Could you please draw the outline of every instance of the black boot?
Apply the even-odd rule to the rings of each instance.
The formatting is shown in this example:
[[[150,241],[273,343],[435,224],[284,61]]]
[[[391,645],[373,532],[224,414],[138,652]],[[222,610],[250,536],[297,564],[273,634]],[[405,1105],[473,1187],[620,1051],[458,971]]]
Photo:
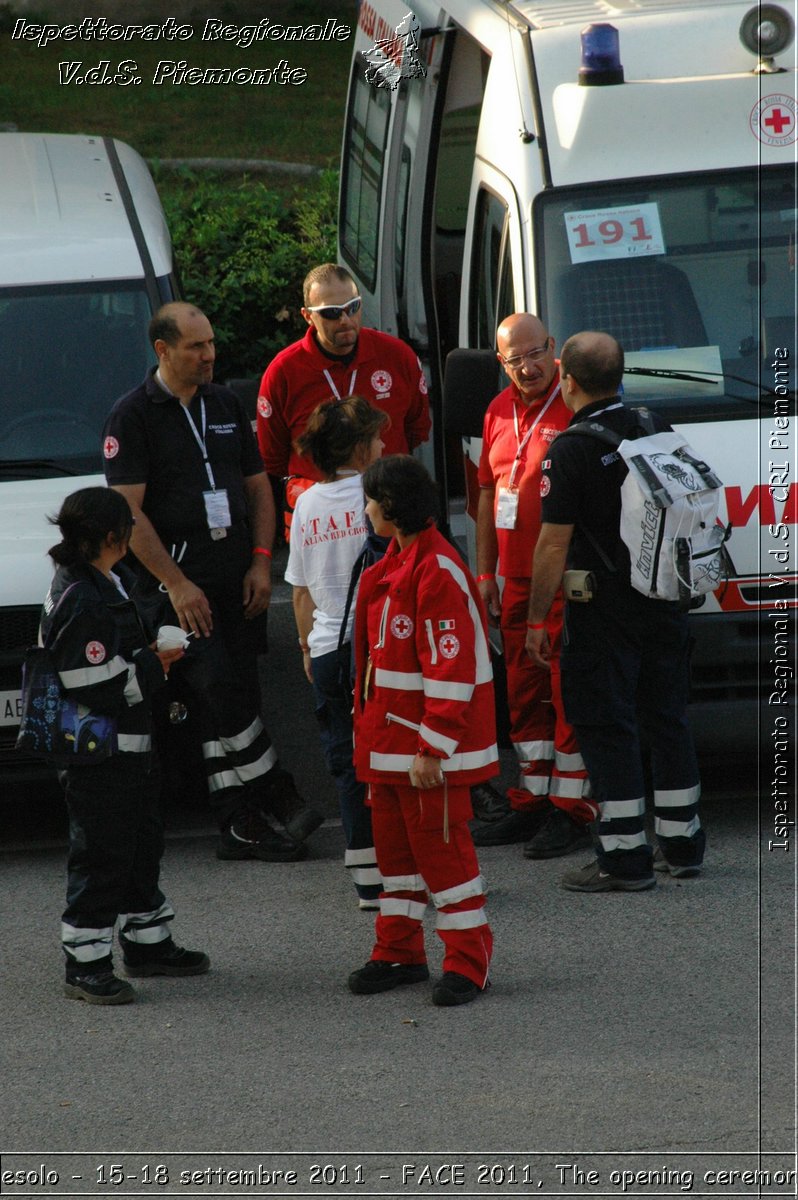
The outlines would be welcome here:
[[[284,828],[289,837],[296,843],[304,842],[324,821],[324,814],[307,803],[297,791],[292,774],[277,765],[265,777],[266,790],[265,805],[268,811]]]
[[[278,831],[264,813],[243,810],[238,813],[221,833],[216,853],[217,858],[224,860],[235,860],[256,859],[269,862],[289,862],[303,859],[308,851],[305,846],[294,841]]]

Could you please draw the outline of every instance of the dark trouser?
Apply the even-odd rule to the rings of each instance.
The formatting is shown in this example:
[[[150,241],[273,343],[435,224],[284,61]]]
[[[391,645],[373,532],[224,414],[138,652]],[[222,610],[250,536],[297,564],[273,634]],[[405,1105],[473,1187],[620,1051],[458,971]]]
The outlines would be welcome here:
[[[269,772],[277,766],[277,754],[260,716],[256,653],[245,651],[248,630],[241,628],[242,622],[228,622],[214,607],[214,630],[209,638],[192,638],[185,657],[173,668],[176,683],[184,690],[187,705],[196,723],[201,743],[211,809],[220,828],[225,828],[235,814],[249,808],[268,809]]]
[[[234,527],[227,538],[216,542],[202,534],[194,535],[179,563],[189,577],[205,591],[212,607],[213,627],[210,637],[192,637],[185,656],[170,671],[170,682],[187,707],[201,744],[211,809],[220,829],[225,829],[234,815],[248,809],[271,809],[269,772],[278,765],[276,752],[261,719],[258,655],[266,649],[266,614],[249,621],[243,616],[242,579],[251,559],[251,540],[246,528]],[[140,599],[153,627],[179,623],[167,597],[151,576]]]
[[[365,900],[374,900],[380,895],[381,881],[375,853],[370,809],[365,804],[366,787],[356,780],[353,760],[352,695],[349,683],[351,648],[349,642],[340,649],[311,659],[317,717],[325,762],[337,788],[346,847],[345,864],[351,872],[358,896]]]
[[[652,853],[644,832],[645,788],[641,742],[650,748],[654,796],[655,833],[666,860],[675,865],[696,865],[702,862],[705,838],[698,816],[700,785],[698,765],[686,715],[689,689],[689,633],[687,616],[673,604],[648,598],[602,574],[596,598],[588,604],[567,603],[561,667],[565,711],[574,728],[600,810],[598,859],[602,869],[624,879],[650,876]]]
[[[164,847],[163,830],[158,800],[159,780],[156,762],[151,754],[117,754],[96,765],[69,768],[60,774],[69,816],[69,847],[67,865],[67,905],[62,916],[62,941],[68,969],[76,973],[110,964],[115,923],[121,918],[120,929],[130,940],[155,943],[169,936],[168,923],[174,915],[159,886],[160,863]]]

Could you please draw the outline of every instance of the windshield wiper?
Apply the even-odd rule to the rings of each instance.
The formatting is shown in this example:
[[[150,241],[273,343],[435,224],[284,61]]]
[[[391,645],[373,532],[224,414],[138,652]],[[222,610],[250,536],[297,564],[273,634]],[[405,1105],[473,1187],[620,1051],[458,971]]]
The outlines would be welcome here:
[[[730,398],[757,405],[761,401],[762,395],[784,397],[773,389],[757,382],[731,373],[706,371],[696,369],[690,372],[667,368],[626,367],[623,373],[656,378],[663,378],[705,383],[710,379],[728,379],[745,385],[757,390],[761,394],[756,397],[743,396],[736,393],[726,393]]]
[[[16,470],[48,470],[71,476],[77,476],[85,473],[76,470],[54,460],[40,459],[0,459],[0,472],[10,472]]]

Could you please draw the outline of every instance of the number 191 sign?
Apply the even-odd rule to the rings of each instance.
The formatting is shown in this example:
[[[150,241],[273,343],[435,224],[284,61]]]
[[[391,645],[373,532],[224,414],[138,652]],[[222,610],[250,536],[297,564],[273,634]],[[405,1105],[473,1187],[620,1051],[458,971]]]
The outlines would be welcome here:
[[[571,259],[574,264],[595,260],[615,258],[628,258],[665,253],[665,250],[657,203],[646,203],[634,206],[568,213],[564,215]]]

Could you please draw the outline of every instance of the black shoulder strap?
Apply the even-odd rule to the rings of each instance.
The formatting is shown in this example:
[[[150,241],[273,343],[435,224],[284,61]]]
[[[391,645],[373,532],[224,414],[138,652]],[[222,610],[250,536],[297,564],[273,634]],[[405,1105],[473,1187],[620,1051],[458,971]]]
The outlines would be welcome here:
[[[44,648],[50,649],[54,643],[55,639],[53,632],[56,615],[67,596],[78,586],[79,581],[74,581],[65,588],[55,605],[50,616],[50,622],[47,634],[42,643]]]
[[[613,431],[596,421],[579,422],[575,425],[570,425],[560,432],[554,440],[558,440],[565,435],[583,435],[595,438],[617,448],[624,439]]]
[[[567,427],[556,436],[555,441],[567,434],[588,436],[601,441],[617,450],[620,445],[625,438],[597,421],[585,421]],[[617,573],[617,568],[590,530],[586,525],[581,525],[581,531],[600,559],[605,568],[613,574]],[[650,417],[646,410],[635,410],[644,412]]]
[[[590,436],[600,440],[612,446],[617,449],[624,440],[634,439],[641,436],[648,436],[658,432],[651,411],[644,407],[629,410],[637,417],[637,424],[628,434],[622,435],[617,433],[600,422],[588,420],[569,426],[558,435],[558,437],[568,434],[580,434]]]
[[[347,596],[339,633],[338,649],[339,651],[344,647],[349,618],[356,588],[362,573],[365,568],[368,555],[368,544],[366,542],[354,563],[351,571]]]

